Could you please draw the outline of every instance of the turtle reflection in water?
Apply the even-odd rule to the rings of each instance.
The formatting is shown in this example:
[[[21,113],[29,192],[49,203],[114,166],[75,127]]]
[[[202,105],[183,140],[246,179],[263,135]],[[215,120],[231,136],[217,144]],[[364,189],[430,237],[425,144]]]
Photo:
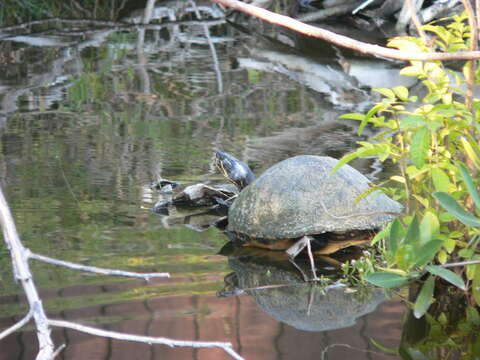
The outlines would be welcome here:
[[[385,301],[386,297],[382,289],[364,286],[359,286],[351,288],[338,283],[326,286],[303,282],[298,273],[289,263],[268,255],[268,250],[250,248],[230,249],[226,244],[220,253],[228,257],[229,266],[235,272],[228,274],[225,278],[225,287],[217,296],[229,296],[245,293],[251,297],[261,310],[278,320],[300,330],[309,331],[324,331],[338,329],[353,326],[358,318],[374,311],[381,302]],[[337,277],[335,270],[326,270],[331,266],[322,259],[319,263],[319,272],[328,279]]]
[[[372,192],[357,202],[357,198],[369,189],[369,179],[347,164],[332,174],[332,169],[337,165],[338,160],[328,157],[305,155],[296,156],[277,163],[257,178],[246,164],[223,152],[216,152],[215,163],[222,173],[242,190],[231,206],[228,215],[228,229],[243,246],[253,246],[276,250],[285,250],[292,259],[307,248],[313,274],[313,280],[317,280],[312,253],[331,254],[344,248],[369,242],[374,232],[380,229],[393,219],[403,208],[400,204],[378,191]]]

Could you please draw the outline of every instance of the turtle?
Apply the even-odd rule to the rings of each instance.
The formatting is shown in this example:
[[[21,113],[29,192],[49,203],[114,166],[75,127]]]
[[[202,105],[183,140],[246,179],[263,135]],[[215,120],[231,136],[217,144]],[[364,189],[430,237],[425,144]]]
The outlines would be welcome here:
[[[347,164],[332,172],[339,160],[327,156],[299,155],[283,160],[268,169],[257,178],[247,164],[224,152],[216,152],[215,163],[224,176],[239,187],[240,192],[228,210],[228,231],[244,246],[253,246],[276,250],[285,250],[292,260],[306,248],[309,256],[313,274],[313,280],[317,280],[312,253],[330,254],[350,246],[368,243],[374,234],[401,213],[403,206],[380,191],[370,191],[370,181],[359,171]]]

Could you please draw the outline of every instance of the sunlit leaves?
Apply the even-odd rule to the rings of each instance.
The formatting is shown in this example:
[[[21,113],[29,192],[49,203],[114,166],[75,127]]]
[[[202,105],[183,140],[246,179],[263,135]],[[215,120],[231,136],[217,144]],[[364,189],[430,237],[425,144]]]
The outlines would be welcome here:
[[[440,226],[439,221],[435,213],[431,212],[432,211],[427,211],[424,216],[420,224],[419,228],[420,234],[419,241],[422,245],[427,243],[436,237],[440,230]]]
[[[427,128],[424,127],[419,129],[414,135],[412,139],[410,152],[410,156],[412,161],[417,168],[420,168],[424,166],[427,159],[427,156],[430,144],[430,134]]]
[[[460,140],[463,148],[464,153],[468,156],[469,160],[473,162],[473,163],[477,169],[480,169],[480,152],[478,149],[478,145],[476,144],[472,141],[468,141],[466,138],[462,137]]]
[[[451,183],[449,178],[447,174],[441,169],[437,167],[436,167],[431,170],[431,176],[434,187],[436,191],[444,192],[448,192],[450,191]]]

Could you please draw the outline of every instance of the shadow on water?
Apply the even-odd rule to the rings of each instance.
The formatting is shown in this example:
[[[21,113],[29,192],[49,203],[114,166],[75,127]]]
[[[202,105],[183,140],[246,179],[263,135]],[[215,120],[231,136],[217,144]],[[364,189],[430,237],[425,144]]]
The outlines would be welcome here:
[[[30,249],[50,256],[97,266],[145,272],[168,271],[173,277],[145,282],[92,276],[39,263],[31,264],[49,315],[119,331],[180,339],[228,341],[247,359],[333,359],[349,357],[357,359],[394,358],[373,345],[371,338],[389,348],[400,344],[404,307],[398,298],[387,299],[377,290],[347,292],[345,288],[327,288],[303,284],[281,252],[257,252],[253,255],[245,249],[217,254],[228,240],[223,233],[209,224],[219,215],[196,216],[180,207],[172,207],[168,217],[155,214],[150,209],[163,196],[149,186],[154,181],[165,177],[184,185],[194,183],[218,184],[224,180],[211,169],[213,150],[227,150],[251,165],[257,173],[284,158],[303,153],[338,157],[351,150],[359,139],[355,123],[337,119],[341,113],[364,110],[375,101],[368,88],[398,84],[413,85],[404,77],[399,78],[395,66],[373,59],[347,58],[322,42],[318,44],[254,20],[239,27],[227,23],[219,9],[208,2],[197,2],[203,21],[199,22],[189,1],[161,1],[149,15],[130,1],[111,12],[98,9],[97,17],[114,21],[53,21],[0,29],[0,181],[6,192],[23,241]],[[68,344],[60,359],[223,359],[225,354],[219,350],[172,349],[103,339],[67,330],[54,330],[55,342]],[[9,326],[23,315],[27,306],[18,285],[12,282],[11,265],[7,250],[0,246],[0,329]],[[27,328],[1,341],[0,360],[33,359],[36,349],[33,328]],[[354,165],[372,178],[382,177],[382,169],[372,159]],[[324,276],[334,276],[338,263],[324,258]],[[226,285],[234,285],[228,292],[238,296],[220,297],[214,295]],[[253,290],[268,284],[283,284],[279,287]],[[308,43],[308,56],[302,56],[301,47]],[[382,76],[369,76],[374,67]],[[137,25],[148,18],[150,25]]]

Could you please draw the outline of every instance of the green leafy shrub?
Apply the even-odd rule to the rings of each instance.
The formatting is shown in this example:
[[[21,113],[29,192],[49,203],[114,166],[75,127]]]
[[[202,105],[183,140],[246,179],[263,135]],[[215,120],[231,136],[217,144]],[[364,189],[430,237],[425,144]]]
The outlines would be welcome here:
[[[405,203],[405,215],[397,219],[387,228],[376,236],[373,242],[380,242],[387,265],[382,267],[377,265],[375,271],[364,276],[365,280],[384,287],[393,287],[403,284],[412,279],[426,278],[415,305],[415,316],[422,316],[433,301],[433,291],[435,279],[440,278],[469,292],[480,306],[480,266],[475,263],[480,260],[477,249],[480,233],[480,220],[476,215],[480,208],[480,198],[476,189],[478,182],[475,175],[480,169],[480,148],[477,141],[480,137],[480,130],[478,113],[480,102],[467,94],[469,72],[474,62],[464,64],[462,73],[449,69],[442,61],[412,61],[399,73],[418,78],[424,86],[425,94],[421,99],[411,95],[407,87],[373,89],[384,97],[365,114],[344,114],[343,118],[360,121],[359,135],[367,125],[378,129],[378,133],[369,142],[360,142],[356,151],[343,157],[336,168],[358,157],[376,156],[383,162],[387,161],[397,165],[398,173],[390,177],[382,189]],[[394,38],[388,45],[405,51],[428,52],[434,47],[446,52],[469,49],[470,31],[465,13],[453,17],[452,22],[445,26],[428,25],[423,28],[434,37],[428,44],[420,38],[408,37]]]

